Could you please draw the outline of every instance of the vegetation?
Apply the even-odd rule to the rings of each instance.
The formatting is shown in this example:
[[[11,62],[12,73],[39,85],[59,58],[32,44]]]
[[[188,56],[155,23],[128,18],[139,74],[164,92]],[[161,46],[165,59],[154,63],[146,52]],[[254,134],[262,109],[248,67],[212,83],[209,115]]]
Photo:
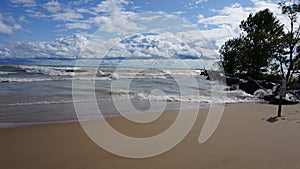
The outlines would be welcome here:
[[[294,73],[299,70],[299,61],[300,45],[299,47],[300,26],[296,27],[295,24],[297,24],[297,15],[300,11],[300,4],[295,3],[290,0],[291,1],[286,2],[278,3],[282,10],[282,13],[286,15],[289,19],[290,23],[288,30],[284,37],[283,42],[285,46],[285,50],[279,60],[281,68],[281,72],[282,76],[286,78],[288,82],[291,82]],[[284,71],[285,69],[283,68],[286,68],[286,72]]]
[[[297,15],[300,10],[300,4],[293,3],[289,1],[289,3],[283,2],[278,5],[282,8],[282,13],[286,15],[289,19],[290,23],[289,27],[282,24],[279,21],[268,9],[262,10],[255,14],[250,14],[247,19],[242,21],[240,25],[242,32],[239,36],[229,40],[221,47],[220,51],[222,64],[226,73],[237,76],[245,76],[256,79],[264,77],[278,77],[286,78],[290,82],[295,72],[299,70],[299,62],[300,44],[299,46],[300,27],[295,25],[297,22]]]

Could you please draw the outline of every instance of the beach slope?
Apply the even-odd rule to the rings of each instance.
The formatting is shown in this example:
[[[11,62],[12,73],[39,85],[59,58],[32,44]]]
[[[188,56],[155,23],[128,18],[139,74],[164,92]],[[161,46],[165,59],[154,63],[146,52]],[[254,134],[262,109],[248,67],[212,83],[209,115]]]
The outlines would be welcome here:
[[[197,169],[201,168],[244,169],[268,169],[299,168],[300,164],[300,105],[283,106],[283,117],[279,119],[272,118],[277,115],[277,106],[265,104],[250,103],[248,104],[234,104],[226,106],[224,114],[220,124],[211,138],[205,144],[198,144],[198,138],[200,133],[208,111],[204,109],[200,111],[195,125],[185,139],[178,145],[166,153],[151,158],[139,159],[132,159],[120,157],[112,154],[104,150],[91,141],[82,129],[79,123],[50,124],[4,129],[0,129],[0,168],[7,169],[14,169],[18,168],[27,169],[61,169],[74,169],[125,168],[136,169],[145,168],[168,168],[172,169],[193,168]],[[151,136],[159,133],[165,130],[176,119],[176,113],[172,112],[168,112],[156,121],[152,123],[140,125],[129,122],[122,118],[113,118],[109,119],[110,124],[123,133],[131,136],[140,137]]]

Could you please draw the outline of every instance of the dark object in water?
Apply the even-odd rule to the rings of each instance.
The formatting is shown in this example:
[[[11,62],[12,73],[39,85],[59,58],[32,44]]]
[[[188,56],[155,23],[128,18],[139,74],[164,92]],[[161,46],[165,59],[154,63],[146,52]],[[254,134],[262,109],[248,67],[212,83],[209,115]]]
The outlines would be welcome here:
[[[226,77],[226,84],[229,86],[235,85],[239,85],[240,83],[240,79],[237,77]]]
[[[76,72],[80,73],[85,72],[89,72],[87,70],[77,69],[68,69],[64,71],[67,72]]]
[[[208,74],[207,70],[205,70],[201,72],[200,75],[205,76],[207,76],[206,80],[210,80],[209,74]]]
[[[260,90],[258,89],[262,89],[262,88],[256,81],[252,80],[248,80],[245,82],[241,82],[239,86],[239,90],[240,89],[244,91],[249,94],[253,95],[255,91]]]
[[[296,97],[296,96],[291,94],[291,93],[288,94],[291,96],[287,97],[287,96],[283,98],[282,103],[283,105],[287,105],[298,104],[299,102],[299,101]],[[279,103],[279,96],[276,96],[274,95],[270,98],[269,103],[269,104],[273,104],[278,105]]]

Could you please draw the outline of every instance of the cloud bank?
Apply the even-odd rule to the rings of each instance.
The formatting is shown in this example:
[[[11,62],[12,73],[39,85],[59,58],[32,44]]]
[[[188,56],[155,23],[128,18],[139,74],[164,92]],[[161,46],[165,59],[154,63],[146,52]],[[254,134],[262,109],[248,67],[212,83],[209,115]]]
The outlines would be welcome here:
[[[199,30],[191,25],[190,26],[182,20],[176,17],[159,12],[160,13],[154,13],[136,14],[137,17],[126,20],[126,22],[112,22],[101,29],[94,34],[75,34],[71,36],[56,39],[56,40],[49,42],[8,43],[0,44],[0,58],[18,58],[22,59],[26,58],[31,59],[35,58],[60,59],[75,59],[79,58],[86,59],[107,59],[105,60],[117,59],[198,59],[215,60],[218,55],[216,52],[216,46],[212,45],[201,33]],[[161,20],[163,17],[165,24],[161,24]]]
[[[282,15],[281,10],[276,2],[272,2],[263,0],[251,0],[253,7],[243,7],[240,3],[235,3],[218,10],[212,9],[211,10],[215,15],[209,17],[205,17],[201,14],[198,15],[198,24],[209,26],[213,26],[214,28],[201,31],[209,38],[209,39],[216,42],[219,47],[223,44],[230,38],[238,36],[241,32],[239,26],[242,20],[244,20],[248,17],[250,13],[254,14],[262,10],[267,8],[274,13],[274,14],[283,24],[287,25],[289,24],[288,20],[286,16]]]
[[[93,1],[85,1],[92,2],[92,6],[86,5],[82,5],[83,1],[76,1],[65,4],[60,1],[52,0],[39,4],[34,0],[9,0],[12,5],[24,7],[25,14],[15,20],[11,14],[0,14],[0,34],[8,36],[12,36],[17,31],[24,31],[21,24],[29,24],[32,18],[37,19],[43,19],[59,23],[56,27],[63,30],[76,32],[74,35],[64,36],[51,41],[41,42],[13,42],[0,44],[0,59],[22,58],[20,59],[32,58],[64,59],[89,58],[122,59],[126,58],[133,59],[168,59],[172,58],[189,59],[202,59],[214,61],[218,60],[218,56],[217,49],[228,39],[238,35],[240,32],[239,25],[242,20],[247,18],[250,13],[255,13],[262,9],[269,8],[280,20],[283,24],[289,24],[286,16],[282,15],[280,9],[276,3],[264,0],[251,0],[253,7],[245,7],[238,3],[231,4],[220,9],[210,9],[212,15],[206,16],[200,13],[197,16],[197,23],[194,25],[181,21],[175,20],[174,16],[160,12],[143,15],[132,10],[128,10],[128,6],[133,6],[133,2],[126,0],[107,0],[97,3]],[[209,2],[206,0],[194,0],[188,5],[189,9]],[[199,31],[195,26],[204,27],[205,29]],[[90,30],[98,30],[94,34]]]

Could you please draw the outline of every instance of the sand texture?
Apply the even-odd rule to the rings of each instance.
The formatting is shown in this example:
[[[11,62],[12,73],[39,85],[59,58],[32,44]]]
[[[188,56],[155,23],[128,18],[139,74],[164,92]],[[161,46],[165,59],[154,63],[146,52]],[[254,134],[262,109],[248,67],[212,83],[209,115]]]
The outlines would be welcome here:
[[[183,169],[183,168],[204,169],[295,169],[300,167],[300,104],[288,106],[283,106],[283,117],[278,119],[273,118],[277,113],[277,106],[264,104],[248,103],[250,104],[237,104],[227,105],[221,122],[212,137],[205,144],[198,144],[198,138],[208,111],[204,109],[200,111],[196,123],[190,132],[184,140],[174,148],[167,152],[158,156],[142,159],[132,159],[117,156],[106,151],[95,144],[84,132],[79,123],[50,124],[4,129],[0,129],[0,168],[5,169],[96,169],[109,168],[148,169],[156,168]],[[122,118],[113,118],[109,119],[110,124],[119,131],[130,136],[139,137],[147,137],[155,135],[167,129],[174,121],[177,114],[173,112],[166,112],[157,120],[148,124],[136,124],[128,121]]]

